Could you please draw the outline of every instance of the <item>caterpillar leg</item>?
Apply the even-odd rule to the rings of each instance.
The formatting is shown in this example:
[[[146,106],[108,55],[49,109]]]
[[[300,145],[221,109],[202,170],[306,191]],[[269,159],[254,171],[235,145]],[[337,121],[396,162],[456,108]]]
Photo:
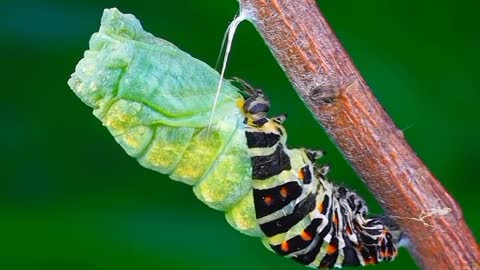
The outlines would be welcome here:
[[[287,114],[282,114],[271,118],[271,120],[278,124],[283,124],[287,118]]]
[[[243,90],[248,93],[247,94],[251,95],[255,95],[255,94],[258,90],[262,91],[261,90],[254,87],[244,80],[238,77],[234,77],[229,81],[235,82],[241,85],[242,86],[242,90]]]
[[[324,156],[327,153],[323,150],[319,150],[305,149],[305,153],[312,163]]]
[[[323,165],[317,170],[319,174],[322,178],[326,177],[326,176],[329,172],[331,168],[331,164],[327,164]]]

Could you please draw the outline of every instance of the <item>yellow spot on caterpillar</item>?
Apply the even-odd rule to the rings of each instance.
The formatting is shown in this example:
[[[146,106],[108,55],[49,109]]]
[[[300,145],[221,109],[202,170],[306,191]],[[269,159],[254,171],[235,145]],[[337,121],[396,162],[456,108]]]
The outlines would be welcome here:
[[[289,245],[287,241],[283,241],[285,242],[282,242],[281,247],[282,251],[287,252],[288,252],[289,248]]]
[[[243,109],[244,109],[245,100],[243,99],[238,99],[236,103],[239,108],[245,113]]]

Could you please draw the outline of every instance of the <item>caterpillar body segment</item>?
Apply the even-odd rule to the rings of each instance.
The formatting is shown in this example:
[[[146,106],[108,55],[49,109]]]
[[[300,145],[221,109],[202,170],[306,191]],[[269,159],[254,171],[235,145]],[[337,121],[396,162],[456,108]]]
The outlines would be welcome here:
[[[257,221],[264,235],[263,241],[268,248],[281,255],[289,257],[303,264],[316,268],[327,268],[374,264],[379,262],[392,260],[397,254],[395,243],[389,228],[386,224],[387,217],[367,218],[367,205],[356,193],[328,182],[327,175],[330,165],[316,167],[314,161],[324,155],[322,151],[303,149],[289,149],[286,144],[286,132],[283,126],[284,116],[270,118],[265,117],[270,105],[260,90],[257,95],[252,95],[245,103],[244,110],[247,126],[245,131],[248,149],[252,164],[252,184],[255,210]],[[263,108],[256,113],[252,108]]]

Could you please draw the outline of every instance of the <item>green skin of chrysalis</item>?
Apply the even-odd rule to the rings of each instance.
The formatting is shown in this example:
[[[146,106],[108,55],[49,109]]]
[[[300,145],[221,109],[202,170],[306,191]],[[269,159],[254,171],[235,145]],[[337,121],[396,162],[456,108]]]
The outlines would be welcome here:
[[[254,236],[262,236],[255,219],[255,214],[251,192],[251,165],[247,150],[242,112],[237,104],[242,100],[239,90],[225,80],[218,98],[217,108],[214,115],[212,126],[208,129],[210,115],[220,77],[218,73],[206,64],[192,57],[165,40],[160,39],[145,31],[138,20],[132,15],[120,13],[116,8],[104,10],[99,32],[92,34],[88,49],[83,56],[67,84],[83,102],[94,109],[93,113],[108,129],[115,139],[129,155],[137,159],[142,166],[169,175],[172,179],[192,185],[195,195],[202,201],[212,208],[226,212],[227,221],[236,229],[243,233]]]

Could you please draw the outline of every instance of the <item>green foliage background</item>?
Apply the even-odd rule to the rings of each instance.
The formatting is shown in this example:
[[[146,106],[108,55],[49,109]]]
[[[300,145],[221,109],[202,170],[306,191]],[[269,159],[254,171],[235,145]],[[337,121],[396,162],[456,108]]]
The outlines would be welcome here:
[[[145,29],[173,43],[198,58],[214,66],[224,31],[238,9],[235,0],[203,1],[194,0],[172,1],[21,1],[5,0],[0,2],[0,51],[2,62],[2,93],[0,142],[2,171],[0,183],[0,269],[306,269],[301,266],[266,251],[258,240],[240,234],[228,226],[222,214],[208,208],[195,199],[190,187],[170,180],[166,177],[141,167],[124,153],[87,107],[69,89],[66,82],[87,46],[90,35],[98,30],[102,9],[115,6],[125,13],[132,13],[140,19]],[[478,154],[480,150],[478,91],[480,34],[474,1],[384,1],[320,0],[323,11],[375,93],[416,151],[462,206],[466,219],[477,238],[480,234],[479,197],[480,179]],[[273,113],[288,112],[289,145],[327,149],[328,155],[323,161],[334,164],[332,178],[354,189],[371,201],[371,212],[381,211],[364,185],[350,168],[300,101],[258,34],[248,22],[239,27],[226,76],[239,76],[266,90],[273,102]],[[417,269],[406,250],[402,250],[398,259],[390,264],[383,264],[370,269]],[[451,243],[453,249],[459,243]]]

